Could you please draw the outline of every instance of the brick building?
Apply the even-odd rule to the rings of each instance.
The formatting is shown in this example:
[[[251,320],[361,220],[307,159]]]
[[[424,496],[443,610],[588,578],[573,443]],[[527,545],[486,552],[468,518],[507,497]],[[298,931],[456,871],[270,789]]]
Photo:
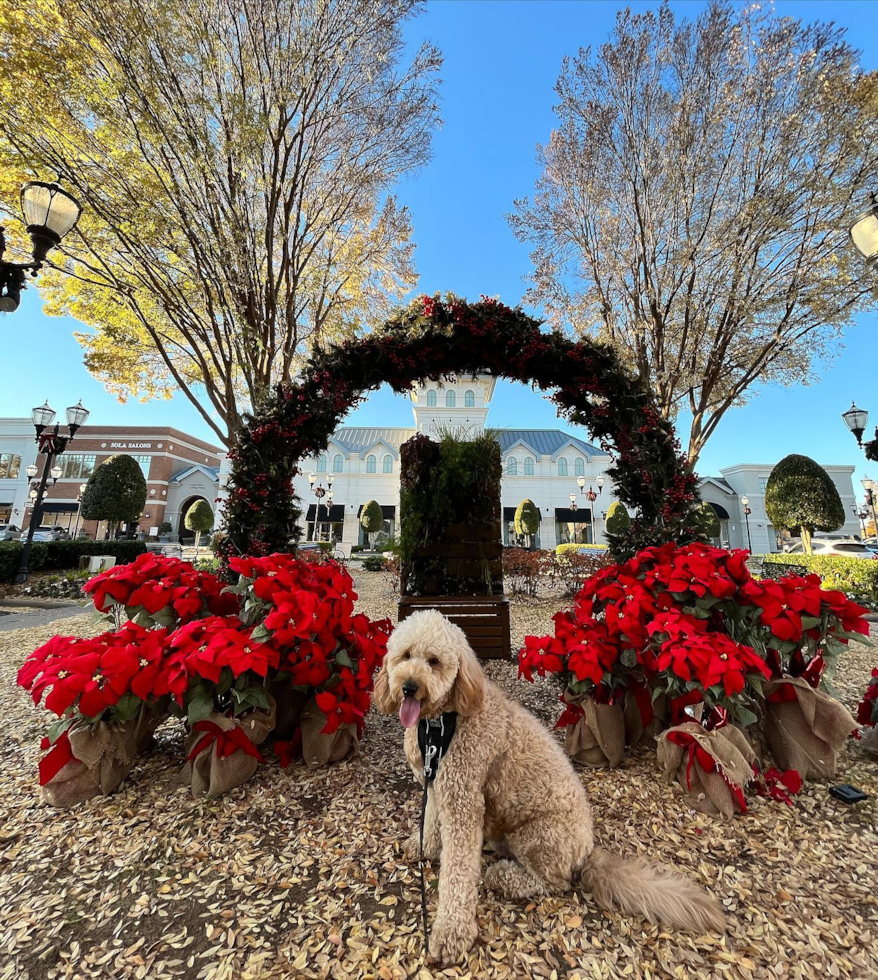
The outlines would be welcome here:
[[[168,521],[176,534],[182,534],[185,515],[194,502],[203,498],[215,509],[219,468],[223,452],[220,448],[171,427],[134,427],[87,425],[79,429],[67,451],[55,460],[62,474],[54,485],[50,478],[43,506],[42,524],[63,527],[73,533],[77,525],[93,538],[98,530],[93,522],[83,522],[79,516],[78,493],[96,468],[112,455],[128,454],[138,462],[147,481],[147,500],[140,526],[146,533]],[[26,467],[35,461],[40,468],[37,480],[46,457],[38,454],[31,419],[0,418],[0,525],[10,523],[22,529],[28,528],[32,509],[28,494],[31,481],[27,478]]]

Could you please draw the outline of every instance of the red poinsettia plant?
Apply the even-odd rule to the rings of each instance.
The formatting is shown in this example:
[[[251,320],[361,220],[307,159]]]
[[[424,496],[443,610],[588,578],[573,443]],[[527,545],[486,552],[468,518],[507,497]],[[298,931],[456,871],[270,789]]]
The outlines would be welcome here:
[[[73,724],[92,725],[99,721],[129,721],[145,710],[177,710],[195,727],[215,711],[233,718],[268,706],[268,685],[279,681],[314,694],[327,719],[324,731],[328,735],[344,723],[356,724],[360,735],[370,702],[373,675],[384,655],[390,624],[354,614],[355,591],[348,571],[331,562],[315,564],[284,555],[232,560],[240,581],[233,587],[181,560],[146,554],[130,565],[108,570],[86,584],[98,610],[111,618],[129,616],[122,626],[93,638],[55,637],[30,655],[18,674],[18,683],[59,717],[48,735],[52,744]]]
[[[871,678],[872,678],[858,707],[857,716],[858,723],[867,727],[873,727],[878,725],[878,668],[873,668]]]
[[[612,698],[620,688],[649,689],[669,696],[673,722],[681,721],[684,708],[700,702],[705,713],[721,707],[732,719],[743,727],[755,721],[754,702],[764,680],[788,672],[804,672],[812,663],[822,676],[824,663],[833,661],[852,635],[868,632],[861,608],[840,593],[822,590],[818,576],[792,576],[776,581],[755,581],[746,566],[747,552],[731,552],[701,544],[667,545],[642,550],[626,563],[608,566],[586,580],[575,601],[574,609],[555,616],[555,636],[527,638],[519,659],[519,674],[532,681],[533,674],[559,674],[573,694],[591,693],[598,700]]]
[[[342,724],[355,724],[360,734],[370,705],[373,677],[383,658],[391,625],[389,620],[374,622],[364,615],[354,615],[354,603],[357,598],[349,572],[333,562],[305,562],[288,555],[273,555],[263,558],[232,558],[230,568],[240,576],[234,591],[241,597],[243,621],[254,624],[251,636],[276,652],[277,661],[273,666],[296,690],[315,690],[317,706],[328,718],[323,732],[330,735]]]

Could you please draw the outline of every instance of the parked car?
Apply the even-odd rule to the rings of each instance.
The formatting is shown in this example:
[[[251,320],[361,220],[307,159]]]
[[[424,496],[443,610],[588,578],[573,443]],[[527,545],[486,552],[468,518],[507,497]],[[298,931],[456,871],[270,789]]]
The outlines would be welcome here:
[[[850,540],[828,540],[814,538],[812,542],[812,551],[814,555],[835,555],[873,559],[878,558],[878,555],[861,542]],[[804,545],[799,541],[789,547],[785,553],[794,554],[804,554]]]
[[[20,528],[14,524],[0,524],[0,541],[8,541],[16,540],[20,533]]]
[[[62,529],[49,526],[40,526],[34,531],[33,542],[47,542],[61,540]],[[19,539],[22,543],[27,541],[29,530],[21,531]]]

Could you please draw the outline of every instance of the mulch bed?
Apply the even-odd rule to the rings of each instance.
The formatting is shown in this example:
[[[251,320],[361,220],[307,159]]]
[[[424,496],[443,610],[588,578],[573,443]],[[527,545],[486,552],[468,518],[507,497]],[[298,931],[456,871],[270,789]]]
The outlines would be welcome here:
[[[729,823],[694,813],[678,790],[662,783],[654,754],[642,749],[618,771],[580,771],[592,797],[599,843],[627,854],[643,853],[668,862],[713,890],[728,911],[730,930],[724,938],[666,933],[631,917],[600,912],[585,892],[532,902],[505,902],[483,891],[479,907],[480,940],[461,967],[440,972],[423,961],[417,868],[407,865],[400,850],[419,813],[419,797],[403,757],[399,721],[371,715],[360,758],[322,770],[264,765],[249,784],[218,801],[198,801],[180,781],[183,727],[172,721],[159,730],[157,748],[137,766],[118,794],[60,812],[39,801],[36,766],[45,720],[13,682],[23,656],[54,633],[99,631],[85,615],[0,635],[0,703],[5,721],[2,739],[3,779],[0,785],[0,980],[107,977],[251,979],[317,977],[398,980],[409,977],[550,978],[682,977],[765,978],[851,977],[860,980],[878,976],[878,837],[875,826],[878,767],[851,742],[836,780],[809,783],[793,807],[755,797],[748,814]],[[518,681],[513,664],[493,663],[488,674],[551,725],[558,714],[556,685]],[[856,706],[878,652],[858,644],[842,663],[836,686],[849,707]],[[358,571],[359,608],[376,617],[395,613],[395,601],[382,574]],[[513,646],[528,632],[548,632],[557,603],[513,605]],[[871,794],[867,802],[849,808],[827,796],[828,784],[850,782]]]

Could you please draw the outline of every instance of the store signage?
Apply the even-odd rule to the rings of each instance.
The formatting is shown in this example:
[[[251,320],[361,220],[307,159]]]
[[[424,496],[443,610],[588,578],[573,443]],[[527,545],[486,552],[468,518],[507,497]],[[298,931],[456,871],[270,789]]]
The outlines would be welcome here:
[[[152,443],[150,442],[145,443],[129,442],[110,442],[110,449],[152,449]]]

